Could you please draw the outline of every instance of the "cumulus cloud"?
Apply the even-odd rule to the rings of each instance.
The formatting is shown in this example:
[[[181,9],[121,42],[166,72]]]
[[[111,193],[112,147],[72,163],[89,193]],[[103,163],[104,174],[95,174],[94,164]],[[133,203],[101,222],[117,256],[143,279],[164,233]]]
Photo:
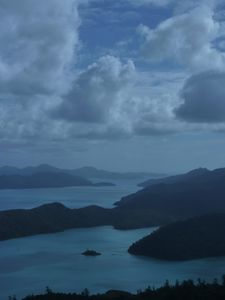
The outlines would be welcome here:
[[[203,75],[190,80],[185,84],[182,94],[184,103],[176,110],[179,102],[178,92],[187,76],[186,72],[177,73],[173,70],[168,72],[153,70],[141,66],[135,67],[133,60],[139,61],[134,52],[134,44],[127,46],[125,52],[117,52],[118,58],[112,50],[106,49],[105,53],[114,53],[109,55],[98,54],[99,59],[90,63],[93,58],[92,54],[88,53],[88,62],[82,59],[79,72],[76,62],[77,50],[80,45],[78,34],[80,23],[78,12],[78,2],[83,3],[85,1],[71,0],[42,0],[38,2],[33,0],[10,1],[0,0],[0,137],[1,141],[15,141],[18,145],[20,140],[24,146],[26,141],[48,144],[63,140],[70,142],[80,140],[122,139],[136,135],[152,136],[169,134],[177,131],[181,123],[174,119],[174,112],[179,119],[192,120],[187,111],[196,109],[195,101],[191,101],[203,88]],[[180,64],[190,65],[198,70],[214,65],[222,66],[223,54],[211,44],[222,31],[219,21],[213,20],[213,7],[207,4],[200,9],[195,6],[163,22],[159,26],[152,30],[145,26],[139,27],[139,31],[144,38],[144,51],[150,60],[161,62],[166,59],[173,59]],[[160,1],[150,0],[135,1],[128,0],[133,5],[153,5],[164,6],[169,5],[173,1],[165,0]],[[95,38],[85,36],[89,41],[99,43]],[[118,4],[122,9],[127,8],[127,4]],[[132,61],[126,58],[130,55],[134,55]],[[193,92],[187,92],[191,85]],[[119,58],[121,54],[125,59]],[[104,4],[101,11],[105,10]]]
[[[67,83],[69,79],[69,69],[75,57],[75,50],[78,45],[78,28],[80,23],[77,11],[77,0],[54,0],[42,1],[28,0],[14,1],[0,0],[0,25],[1,29],[0,34],[0,94],[10,94],[14,96],[31,96],[39,94],[60,93],[67,87]]]
[[[21,141],[41,141],[66,137],[69,125],[61,122],[55,122],[49,119],[45,112],[59,101],[61,95],[65,93],[70,86],[73,76],[73,72],[72,68],[76,59],[76,53],[79,46],[78,30],[80,23],[78,12],[78,0],[54,0],[42,1],[28,0],[14,1],[0,0],[0,24],[1,28],[0,33],[0,136],[1,144],[4,142],[27,144]]]
[[[180,14],[172,17],[159,24],[154,30],[144,25],[140,25],[138,29],[139,34],[144,38],[142,46],[142,52],[146,58],[153,62],[168,61],[191,69],[200,70],[204,70],[217,67],[219,68],[224,65],[225,59],[224,53],[215,48],[214,40],[218,38],[220,34],[220,23],[214,19],[214,13],[213,6],[206,2]]]
[[[135,71],[134,63],[131,60],[126,63],[122,63],[118,58],[109,55],[100,58],[97,62],[90,65],[78,77],[74,82],[73,86],[69,93],[62,99],[62,102],[53,114],[56,118],[63,119],[73,122],[87,122],[100,123],[105,122],[113,116],[115,110],[113,110],[118,103],[125,95],[128,88],[132,83]]]
[[[181,98],[183,98],[183,104],[176,109],[175,112],[178,118],[190,122],[216,123],[221,122],[225,122],[225,72],[215,71],[208,71],[190,77],[185,84],[181,92]]]
[[[71,124],[76,123],[76,127],[73,127],[70,132],[73,137],[85,139],[118,139],[125,138],[135,135],[160,135],[158,136],[169,134],[176,131],[177,124],[174,120],[174,115],[173,110],[179,101],[177,95],[180,85],[184,80],[184,75],[182,72],[178,73],[152,72],[138,72],[135,67],[132,61],[124,62],[113,56],[102,56],[96,63],[92,64],[77,77],[70,92],[64,97],[58,107],[52,111],[50,113],[55,120],[62,120]]]

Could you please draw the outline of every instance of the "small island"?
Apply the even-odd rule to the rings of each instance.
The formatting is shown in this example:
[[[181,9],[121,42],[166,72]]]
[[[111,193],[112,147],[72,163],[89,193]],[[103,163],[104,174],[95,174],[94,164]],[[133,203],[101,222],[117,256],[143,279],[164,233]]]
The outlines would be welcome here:
[[[89,249],[85,251],[82,253],[82,255],[87,256],[98,256],[102,254],[93,250],[89,250]]]
[[[97,182],[99,183],[94,183],[93,186],[96,187],[105,187],[103,186],[108,187],[115,187],[116,185],[116,184],[109,182]]]

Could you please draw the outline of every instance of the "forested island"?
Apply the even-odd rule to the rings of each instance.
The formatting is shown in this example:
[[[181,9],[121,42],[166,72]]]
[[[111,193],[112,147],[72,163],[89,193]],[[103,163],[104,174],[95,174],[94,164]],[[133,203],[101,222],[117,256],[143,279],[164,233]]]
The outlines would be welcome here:
[[[214,257],[225,256],[225,214],[214,214],[212,215],[206,215],[199,217],[192,218],[187,220],[174,223],[161,227],[148,236],[134,243],[128,250],[129,253],[137,255],[142,255],[165,260],[174,260],[172,261],[199,259],[209,257]]]
[[[197,283],[192,280],[186,280],[182,282],[177,281],[175,285],[170,285],[168,281],[165,284],[165,285],[159,288],[149,287],[145,290],[140,290],[135,294],[128,293],[123,291],[111,290],[103,294],[92,295],[91,296],[87,288],[79,294],[77,293],[58,293],[53,291],[49,288],[46,288],[45,294],[28,296],[21,300],[110,300],[176,300],[225,300],[225,279],[224,275],[221,282],[215,279],[213,283],[207,283],[199,279]],[[12,297],[8,300],[13,300],[17,298]]]
[[[96,206],[91,206],[78,209],[70,209],[59,203],[46,204],[39,207],[27,210],[23,209],[18,209],[0,212],[0,240],[9,239],[43,233],[57,232],[73,228],[89,227],[109,225],[113,226],[118,229],[130,229],[164,225],[189,218],[206,214],[221,213],[225,213],[225,169],[216,169],[218,170],[204,172],[192,171],[196,175],[183,177],[182,181],[171,183],[163,183],[152,185],[122,199],[117,204],[116,208],[108,209]]]
[[[82,255],[87,256],[94,256],[92,257],[96,256],[100,256],[101,254],[101,253],[94,250],[87,249],[87,250],[82,253]]]
[[[225,212],[225,188],[224,190],[225,182],[225,168],[222,168],[211,171],[200,169],[194,170],[184,175],[177,176],[171,181],[171,177],[161,179],[160,182],[156,180],[156,184],[148,186],[141,190],[135,193],[122,198],[119,202],[116,203],[116,206],[124,209],[128,208],[131,209],[141,209],[150,210],[160,215],[164,215],[169,216],[175,220],[179,220],[210,213]]]
[[[65,173],[53,172],[45,172],[41,173],[36,173],[29,175],[21,175],[17,174],[13,175],[0,175],[0,189],[21,189],[44,188],[57,188],[77,186],[90,186],[94,187],[107,186],[115,186],[115,184],[106,182],[93,183],[91,180],[77,176]]]

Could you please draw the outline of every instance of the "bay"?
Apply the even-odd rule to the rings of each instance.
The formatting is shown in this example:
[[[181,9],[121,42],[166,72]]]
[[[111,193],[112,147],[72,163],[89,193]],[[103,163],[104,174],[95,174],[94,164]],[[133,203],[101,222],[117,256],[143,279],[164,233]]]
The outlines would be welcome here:
[[[216,276],[220,278],[225,271],[225,258],[214,258],[184,262],[167,262],[148,258],[132,256],[126,251],[131,243],[154,230],[154,228],[147,228],[135,230],[122,231],[116,230],[109,226],[84,229],[76,229],[54,234],[41,235],[0,242],[0,287],[1,299],[8,299],[8,295],[16,295],[19,299],[23,296],[34,293],[35,294],[44,292],[46,286],[49,286],[53,291],[74,292],[80,292],[87,287],[91,293],[105,292],[110,289],[117,289],[135,292],[139,289],[144,289],[150,285],[157,287],[162,285],[168,279],[172,284],[177,279],[181,280],[191,278],[195,280],[201,278],[211,282]],[[93,249],[102,253],[102,255],[97,257],[90,257],[82,256],[81,253],[87,249]]]
[[[19,299],[29,294],[35,294],[44,292],[47,285],[54,291],[75,292],[80,292],[87,287],[91,293],[105,292],[110,289],[117,289],[135,292],[139,289],[146,289],[149,285],[157,287],[162,285],[167,279],[174,284],[176,280],[191,279],[196,280],[200,278],[211,281],[215,278],[220,278],[225,272],[225,257],[204,259],[186,262],[170,262],[135,256],[130,255],[127,251],[128,247],[135,241],[152,232],[156,228],[148,228],[124,231],[116,230],[109,226],[91,228],[75,229],[53,234],[40,235],[6,241],[0,242],[0,300],[7,299],[11,295],[16,295]],[[137,181],[118,181],[116,187],[81,187],[54,189],[8,190],[0,190],[0,210],[15,208],[30,208],[41,204],[58,201],[69,207],[82,207],[87,205],[96,204],[106,207],[112,207],[114,202],[126,195],[138,190]],[[80,254],[87,249],[93,249],[103,254],[97,257],[85,257]]]

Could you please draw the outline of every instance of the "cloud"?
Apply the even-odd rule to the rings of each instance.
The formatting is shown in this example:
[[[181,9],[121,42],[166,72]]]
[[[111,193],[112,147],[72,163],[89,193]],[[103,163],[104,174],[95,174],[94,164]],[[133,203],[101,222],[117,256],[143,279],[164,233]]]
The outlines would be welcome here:
[[[29,97],[40,94],[54,94],[61,93],[66,89],[69,78],[69,73],[71,65],[75,59],[76,49],[79,43],[78,38],[78,29],[80,22],[77,10],[77,0],[52,0],[44,1],[26,0],[14,1],[0,0],[0,25],[1,29],[0,34],[0,93],[6,95]]]
[[[164,61],[186,67],[187,68],[197,70],[206,70],[215,67],[221,68],[225,61],[225,54],[215,47],[214,41],[219,37],[221,24],[216,20],[214,20],[214,8],[207,2],[204,4],[200,1],[198,6],[179,15],[176,15],[160,23],[154,30],[144,25],[140,25],[137,32],[143,37],[142,52],[146,58],[155,63]]]
[[[170,134],[194,125],[181,122],[174,118],[174,112],[179,119],[188,119],[184,112],[188,97],[183,97],[184,103],[176,110],[179,104],[178,92],[186,79],[188,72],[160,71],[155,66],[152,70],[137,57],[136,44],[132,38],[129,22],[123,21],[124,30],[129,33],[128,38],[120,48],[106,48],[104,54],[100,53],[101,39],[91,36],[81,27],[81,35],[84,39],[84,50],[79,52],[80,46],[79,34],[81,21],[78,15],[79,9],[78,4],[85,2],[76,0],[42,0],[38,2],[33,0],[9,1],[0,0],[0,140],[7,145],[35,145],[40,144],[43,149],[65,141],[69,144],[99,140],[116,140],[139,136],[160,136]],[[203,10],[193,7],[163,22],[153,30],[143,26],[138,29],[144,38],[144,48],[148,59],[160,61],[173,58],[176,63],[192,66],[197,71],[213,65],[222,65],[223,55],[211,44],[222,31],[219,21],[214,20],[212,6],[204,5]],[[106,3],[96,2],[97,7],[82,6],[81,10],[96,9],[96,19],[99,13],[111,8],[119,20],[122,15],[129,13],[127,4],[110,1]],[[173,1],[135,1],[129,0],[131,5],[170,5]],[[113,24],[113,18],[109,20],[104,16],[104,25],[109,21]],[[115,39],[121,40],[120,35],[115,32]],[[139,9],[129,6],[130,10],[139,11]],[[101,17],[98,25],[103,26]],[[96,46],[96,53],[91,52]]]
[[[123,63],[117,58],[109,55],[100,58],[97,62],[92,64],[78,76],[78,78],[74,81],[73,86],[69,93],[62,99],[62,102],[54,112],[53,115],[57,118],[66,120],[72,122],[80,122],[103,123],[112,117],[114,107],[124,97],[129,86],[132,82],[135,70],[133,62],[129,60],[127,63]]]
[[[76,79],[70,92],[63,97],[62,101],[57,107],[50,111],[50,115],[56,120],[61,120],[71,125],[70,132],[70,137],[93,140],[112,139],[114,140],[131,137],[133,135],[159,136],[169,134],[176,131],[177,123],[174,119],[173,111],[179,101],[177,95],[180,88],[180,84],[184,82],[184,73],[148,72],[137,72],[132,61],[124,62],[113,56],[103,56],[99,60],[87,67]]]
[[[188,122],[205,123],[214,123],[225,122],[225,72],[217,71],[208,71],[190,77],[185,84],[181,92],[181,96],[184,102],[178,107],[175,111],[177,117]]]
[[[79,37],[78,37],[80,21],[78,14],[78,0],[54,0],[40,1],[30,0],[12,1],[0,0],[0,24],[1,28],[0,33],[0,134],[1,144],[5,140],[12,143],[26,145],[25,140],[34,142],[47,141],[58,137],[65,138],[68,130],[68,124],[64,124],[50,120],[46,114],[47,110],[58,103],[60,96],[66,92],[70,86],[74,73],[73,66],[76,60],[76,56],[79,45]]]
[[[135,6],[140,6],[149,5],[163,7],[171,4],[176,0],[137,0],[139,1],[135,0],[127,0],[129,3]]]
[[[175,2],[177,0],[129,0],[119,1],[107,0],[107,2],[109,2],[111,6],[113,5],[117,7],[121,7],[125,5],[124,4],[128,3],[132,5],[137,7],[144,6],[156,6],[163,7],[171,4]],[[88,3],[101,4],[105,4],[105,1],[103,0],[80,0],[86,4]]]

